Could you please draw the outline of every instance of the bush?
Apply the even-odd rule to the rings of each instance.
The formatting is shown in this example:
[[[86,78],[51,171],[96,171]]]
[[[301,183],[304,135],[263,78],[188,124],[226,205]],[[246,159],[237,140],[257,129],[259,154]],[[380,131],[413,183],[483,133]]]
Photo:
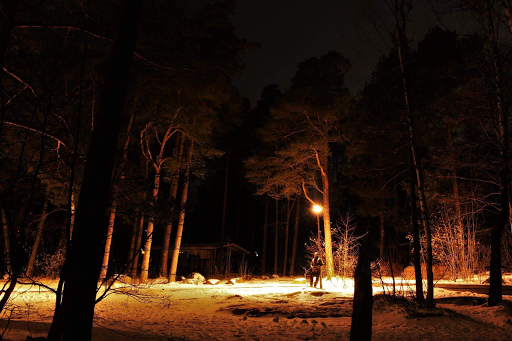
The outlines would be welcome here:
[[[37,259],[35,263],[35,267],[37,270],[37,272],[40,276],[55,279],[59,277],[62,266],[64,262],[64,250],[58,250],[55,254],[51,254],[45,253],[41,254]]]

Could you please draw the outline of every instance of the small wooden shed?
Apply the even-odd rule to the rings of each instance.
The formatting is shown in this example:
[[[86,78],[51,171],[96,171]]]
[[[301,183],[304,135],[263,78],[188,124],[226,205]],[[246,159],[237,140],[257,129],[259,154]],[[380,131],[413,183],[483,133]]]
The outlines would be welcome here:
[[[178,263],[178,272],[187,275],[193,272],[198,272],[209,277],[216,273],[222,273],[226,272],[216,268],[216,262],[219,256],[221,247],[220,243],[211,242],[209,243],[196,243],[182,244],[180,250],[180,255]],[[250,254],[249,251],[234,243],[230,243],[223,244],[224,253],[225,257],[224,264],[228,264],[229,272],[236,272],[238,265],[245,262],[245,256]]]

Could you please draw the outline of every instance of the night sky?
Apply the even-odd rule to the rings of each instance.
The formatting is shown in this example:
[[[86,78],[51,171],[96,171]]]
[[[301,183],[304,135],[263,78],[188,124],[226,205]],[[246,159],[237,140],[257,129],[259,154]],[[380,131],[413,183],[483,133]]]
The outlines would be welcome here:
[[[233,77],[233,84],[242,96],[249,98],[253,107],[260,96],[264,87],[270,84],[277,84],[284,90],[288,89],[298,63],[312,57],[319,57],[331,50],[338,51],[351,61],[352,69],[346,76],[346,83],[353,95],[357,93],[371,77],[375,64],[380,56],[389,52],[389,37],[392,33],[381,37],[371,22],[370,17],[380,17],[379,28],[392,29],[391,13],[385,2],[370,0],[359,1],[355,0],[324,0],[313,2],[304,0],[290,1],[274,1],[270,0],[254,1],[245,0],[238,2],[238,7],[232,19],[237,37],[260,44],[260,49],[249,53],[244,59],[245,69],[242,73]],[[425,11],[430,7],[429,0],[422,3],[416,2],[411,15],[412,20],[407,34],[413,42],[421,38],[437,19],[431,11]],[[177,2],[186,9],[192,10],[205,4],[216,2],[212,0],[197,0],[192,3],[181,0]],[[443,24],[455,24],[452,18]]]

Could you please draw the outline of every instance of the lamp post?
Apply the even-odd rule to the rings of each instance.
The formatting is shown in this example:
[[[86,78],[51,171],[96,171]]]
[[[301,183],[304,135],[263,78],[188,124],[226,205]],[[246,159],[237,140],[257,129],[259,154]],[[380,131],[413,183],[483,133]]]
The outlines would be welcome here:
[[[315,204],[312,208],[313,212],[316,214],[317,218],[317,224],[318,232],[317,236],[318,250],[319,254],[321,254],[321,249],[320,236],[321,236],[320,232],[320,228],[319,217],[323,210],[323,207],[319,205]],[[320,272],[319,276],[320,282],[320,286],[321,290],[323,288],[322,281],[322,270],[320,266]]]
[[[321,234],[320,233],[320,229],[319,216],[323,210],[323,207],[319,205],[315,204],[312,208],[313,212],[316,214],[317,218],[317,227],[318,229],[317,240],[319,252],[321,251],[321,247],[320,238]]]

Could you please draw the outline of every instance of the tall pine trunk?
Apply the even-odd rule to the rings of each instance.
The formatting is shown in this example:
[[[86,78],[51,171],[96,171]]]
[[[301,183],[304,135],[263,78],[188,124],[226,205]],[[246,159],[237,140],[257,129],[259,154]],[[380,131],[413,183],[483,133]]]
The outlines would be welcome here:
[[[114,230],[116,214],[116,198],[112,197],[112,206],[110,210],[109,222],[106,242],[105,247],[104,256],[102,264],[102,269],[100,275],[100,280],[104,280],[107,274],[109,261],[110,258],[111,246]],[[133,112],[130,116],[129,122],[127,128],[126,139],[123,148],[123,156],[121,168],[119,172],[120,181],[124,180],[123,170],[124,172],[124,166],[127,162],[127,157],[130,138],[132,127],[134,120],[135,116]]]
[[[357,263],[354,275],[354,286],[353,309],[350,334],[350,341],[370,341],[372,336],[372,311],[373,303],[371,270],[370,266],[371,260],[370,255],[371,251],[369,234],[367,234],[363,245],[360,249]]]
[[[114,42],[110,62],[110,70],[105,76],[104,87],[99,99],[96,125],[87,156],[82,186],[77,207],[73,235],[73,243],[66,257],[68,266],[62,298],[61,308],[54,318],[48,339],[56,341],[66,340],[91,341],[91,336],[98,279],[100,274],[107,228],[104,221],[108,208],[115,154],[121,126],[127,87],[137,32],[137,25],[141,10],[141,0],[133,0],[124,2],[121,24]]]
[[[190,177],[192,162],[194,143],[193,139],[190,144],[187,156],[187,161],[185,170],[184,175],[184,181],[181,198],[180,205],[180,212],[176,234],[175,241],[169,274],[169,282],[175,282],[177,270],[182,237],[185,219],[186,207]]]
[[[148,279],[150,258],[154,228],[154,222],[155,216],[153,211],[149,217],[146,233],[146,237],[144,245],[144,250],[141,268],[140,281],[144,282]],[[155,177],[153,186],[151,204],[152,202],[152,210],[155,208],[156,202],[158,198],[158,194],[160,185],[161,175],[161,169],[158,167],[155,171]]]
[[[383,209],[383,205],[382,203],[381,208],[381,209],[379,213],[380,236],[379,244],[380,258],[380,264],[383,265],[385,261],[385,251],[386,239],[385,222]]]
[[[101,282],[106,278],[107,274],[108,267],[111,247],[113,234],[114,230],[114,226],[116,214],[116,202],[114,198],[112,201],[112,206],[110,210],[108,227],[104,253],[102,264],[102,267],[99,278]]]
[[[64,250],[68,241],[68,239],[71,240],[72,233],[73,231],[76,212],[76,206],[74,192],[71,193],[70,204],[70,211],[71,209],[69,220],[69,232],[68,230],[68,226],[64,226],[63,230],[62,231],[57,249],[60,250]]]
[[[265,198],[265,211],[264,216],[263,235],[262,256],[262,275],[266,275],[267,252],[268,236],[268,229],[269,203],[269,199],[267,195]]]
[[[134,253],[132,265],[131,270],[131,277],[134,278],[137,276],[138,267],[142,237],[144,229],[144,225],[145,217],[142,213],[141,215],[138,224],[136,232],[137,233],[136,238],[134,249]]]
[[[45,191],[44,203],[40,219],[37,227],[33,247],[29,259],[26,270],[26,276],[31,277],[35,262],[35,261],[39,247],[40,242],[42,237],[42,233],[46,219],[48,204],[49,188],[47,187]]]
[[[278,272],[278,249],[279,233],[278,235],[279,229],[279,203],[278,199],[275,199],[275,218],[274,241],[274,272],[272,273],[277,274]]]
[[[452,123],[450,118],[447,118],[448,138],[448,145],[450,149],[449,155],[450,157],[450,167],[452,175],[452,182],[456,219],[459,250],[460,264],[465,276],[465,271],[467,267],[465,260],[466,256],[465,243],[465,236],[464,227],[462,219],[462,212],[461,205],[458,182],[457,176],[456,157],[453,138]]]
[[[292,249],[290,265],[290,274],[292,277],[295,273],[296,259],[296,257],[298,246],[298,235],[299,229],[300,207],[300,203],[301,197],[297,195],[296,202],[296,212],[294,224],[294,233],[293,238]]]
[[[492,7],[490,3],[485,2],[486,8],[486,19],[488,26],[489,39],[491,50],[491,59],[493,64],[494,72],[496,106],[498,117],[498,145],[500,153],[500,167],[499,171],[500,187],[500,211],[499,216],[492,229],[491,234],[490,283],[488,305],[493,306],[502,301],[502,275],[501,242],[503,231],[508,221],[509,213],[509,173],[510,173],[508,156],[509,150],[508,127],[508,115],[504,107],[504,103],[502,85],[502,71],[499,56],[498,46],[494,30],[494,24],[492,18]],[[512,22],[510,15],[510,4],[508,4],[506,14],[509,15],[509,22]]]
[[[502,0],[502,2],[506,16],[508,20],[508,27],[511,34],[512,32],[512,10],[511,5],[509,0]],[[509,222],[512,233],[512,199],[509,192]]]
[[[229,151],[227,154],[226,161],[225,176],[224,185],[223,202],[221,226],[219,242],[219,251],[217,261],[217,267],[220,271],[224,266],[224,271],[227,266],[227,257],[224,246],[225,245],[226,229],[225,224],[226,226],[226,221],[227,199],[228,191],[229,169]]]
[[[290,205],[290,201],[288,198],[287,203],[287,219],[285,225],[284,249],[283,264],[283,276],[286,276],[288,259],[288,248],[289,230],[290,214],[291,216]]]
[[[416,178],[412,156],[410,149],[408,150],[409,162],[409,181],[410,201],[411,219],[413,234],[413,250],[414,260],[413,258],[415,272],[416,292],[416,302],[424,302],[423,284],[422,280],[421,265],[421,248],[419,232],[418,219],[417,213],[416,192],[416,185],[415,187]]]
[[[407,115],[408,127],[409,143],[417,180],[420,202],[420,206],[422,214],[422,221],[425,233],[426,245],[426,261],[427,283],[427,297],[426,302],[428,306],[434,306],[434,282],[432,266],[433,266],[432,245],[432,238],[430,226],[426,199],[425,195],[423,177],[420,159],[416,153],[415,136],[415,131],[413,121],[412,112],[409,100],[409,94],[403,53],[402,49],[404,30],[399,24],[399,12],[403,14],[403,8],[398,9],[397,0],[393,0],[395,21],[395,30],[397,42],[397,46],[401,72],[404,96]],[[401,19],[405,22],[405,18]],[[403,7],[403,3],[400,4]]]
[[[172,206],[170,213],[170,220],[168,224],[167,223],[164,230],[163,243],[160,265],[160,276],[168,278],[168,262],[170,245],[171,235],[176,205],[176,201],[179,181],[179,168],[172,176],[170,187],[170,192],[169,201]],[[177,133],[176,142],[179,146],[178,153],[178,163],[180,163],[182,158],[185,138],[184,135],[182,138],[180,133]]]
[[[153,164],[155,171],[153,186],[150,201],[151,209],[151,213],[149,216],[146,232],[146,237],[144,245],[144,249],[140,278],[141,282],[145,282],[149,276],[149,265],[151,257],[151,252],[154,229],[155,213],[158,197],[163,169],[163,165],[166,159],[165,156],[165,146],[170,138],[176,131],[172,122],[168,127],[167,130],[161,140],[158,137],[158,132],[157,135],[157,140],[160,145],[159,152],[155,160],[153,160],[150,152],[149,151],[149,141],[147,135],[147,130],[150,124],[146,125],[146,129],[141,132],[141,140],[140,140],[143,153],[147,160]],[[178,109],[175,114],[174,118],[175,120],[181,109]]]
[[[317,159],[321,172],[323,196],[323,212],[322,210],[324,225],[324,238],[325,248],[326,270],[326,276],[328,280],[334,277],[334,266],[332,248],[331,226],[330,217],[330,209],[329,188],[328,165],[328,161],[329,147],[327,142],[321,154],[321,160]]]
[[[131,270],[133,266],[133,263],[135,252],[137,252],[136,242],[139,223],[139,221],[140,217],[137,216],[134,221],[132,232],[131,236],[129,249],[126,264],[126,273],[129,277],[131,274]]]
[[[5,214],[4,208],[2,207],[0,212],[1,216],[1,221],[3,230],[4,244],[4,251],[5,267],[6,273],[10,275],[12,273],[11,264],[12,264],[11,259],[11,244],[9,226],[8,226]]]

